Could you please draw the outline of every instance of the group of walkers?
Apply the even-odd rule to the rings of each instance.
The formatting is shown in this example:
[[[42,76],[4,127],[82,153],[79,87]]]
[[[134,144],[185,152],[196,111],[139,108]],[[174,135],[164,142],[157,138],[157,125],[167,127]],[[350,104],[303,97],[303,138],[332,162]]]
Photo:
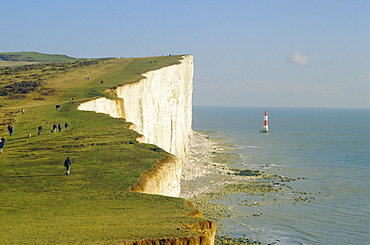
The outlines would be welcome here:
[[[70,158],[68,157],[67,157],[64,162],[64,166],[66,170],[66,175],[70,175],[70,173],[72,162]],[[51,130],[52,134],[54,132],[58,129],[59,132],[61,132],[63,127],[60,123],[58,125],[54,123]],[[1,137],[0,142],[0,153],[3,153],[4,145],[5,147],[6,139],[3,137]],[[7,129],[10,135],[10,136],[14,135],[15,129],[14,131],[14,126],[10,125],[8,125]],[[38,135],[41,135],[43,131],[43,128],[41,124],[38,128]],[[68,131],[69,125],[70,124],[66,123],[64,125],[65,130]],[[22,110],[22,114],[24,114],[24,110]]]
[[[51,131],[51,133],[53,133],[57,131],[57,128],[59,132],[61,132],[63,127],[61,124],[55,125],[57,124],[53,124]],[[41,124],[38,128],[38,135],[41,135],[43,132],[43,128]],[[66,130],[67,131],[68,131],[69,125],[70,124],[66,123],[65,122],[64,127]]]
[[[57,128],[60,133],[62,129],[63,128],[61,124],[56,125],[55,123],[52,127],[51,133],[52,132],[56,132]],[[68,130],[69,124],[67,123],[65,123],[64,126],[66,130],[67,132]],[[39,127],[39,134],[40,132],[40,127],[41,127],[41,134],[42,132],[42,126],[40,126]]]

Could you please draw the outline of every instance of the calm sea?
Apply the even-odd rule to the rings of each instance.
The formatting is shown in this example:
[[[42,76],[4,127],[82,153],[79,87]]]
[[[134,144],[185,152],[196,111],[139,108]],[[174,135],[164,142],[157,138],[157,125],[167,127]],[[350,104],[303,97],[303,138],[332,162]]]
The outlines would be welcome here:
[[[297,179],[288,185],[294,197],[299,197],[301,201],[295,202],[285,197],[284,193],[276,194],[272,203],[269,197],[251,197],[248,193],[234,194],[226,198],[231,214],[219,221],[221,229],[219,233],[235,237],[246,237],[267,244],[370,244],[370,109],[268,108],[231,107],[193,107],[193,130],[215,131],[218,137],[225,138],[238,147],[234,152],[240,156],[240,160],[232,166],[244,169],[258,170]],[[266,109],[269,113],[269,134],[258,133],[263,123],[263,114]],[[252,206],[241,205],[239,200],[258,198],[260,205]]]

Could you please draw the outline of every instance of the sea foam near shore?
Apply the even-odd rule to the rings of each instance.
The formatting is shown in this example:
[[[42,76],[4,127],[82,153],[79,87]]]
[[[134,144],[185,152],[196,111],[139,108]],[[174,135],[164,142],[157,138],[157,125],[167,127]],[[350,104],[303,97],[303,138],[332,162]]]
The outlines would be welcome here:
[[[181,183],[181,197],[187,199],[200,194],[219,190],[223,185],[237,181],[251,179],[251,176],[242,176],[234,175],[235,171],[227,166],[224,161],[233,160],[237,155],[235,154],[231,155],[227,154],[226,159],[219,159],[222,161],[217,161],[217,157],[231,149],[230,145],[223,144],[215,140],[210,138],[209,134],[213,132],[208,132],[194,131],[190,149],[190,158],[188,162],[184,164],[183,169]]]
[[[217,161],[215,155],[219,155],[231,148],[230,145],[221,144],[210,138],[208,134],[214,134],[214,132],[206,132],[194,131],[192,143],[190,149],[190,160],[184,164],[181,183],[181,197],[192,201],[205,215],[205,217],[216,221],[222,219],[222,215],[226,215],[228,209],[227,205],[211,203],[216,199],[228,194],[222,189],[226,186],[236,183],[241,180],[251,179],[254,177],[248,176],[239,176],[235,175],[235,170],[230,169],[224,164],[225,160],[221,161]],[[262,244],[245,237],[241,238],[234,238],[224,233],[220,235],[216,235],[215,245],[221,245],[226,244],[235,245]],[[237,155],[227,155],[228,160],[234,159]],[[219,231],[223,224],[218,223]]]

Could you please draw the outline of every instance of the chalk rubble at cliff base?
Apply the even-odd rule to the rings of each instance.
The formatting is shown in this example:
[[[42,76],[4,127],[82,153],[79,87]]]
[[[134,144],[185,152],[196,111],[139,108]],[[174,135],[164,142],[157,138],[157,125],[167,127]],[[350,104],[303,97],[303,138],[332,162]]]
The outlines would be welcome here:
[[[225,146],[222,146],[209,138],[207,135],[201,132],[193,131],[193,139],[190,148],[190,160],[183,164],[183,169],[181,183],[181,192],[180,197],[187,199],[202,193],[219,190],[223,185],[237,181],[243,181],[252,179],[255,177],[247,176],[235,175],[235,171],[229,168],[224,164],[213,160],[212,158],[217,154],[226,151]]]

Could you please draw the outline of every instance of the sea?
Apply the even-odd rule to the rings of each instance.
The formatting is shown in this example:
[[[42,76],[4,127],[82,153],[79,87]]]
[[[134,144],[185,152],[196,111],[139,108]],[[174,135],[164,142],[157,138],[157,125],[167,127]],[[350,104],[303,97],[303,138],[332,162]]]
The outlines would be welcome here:
[[[370,244],[370,109],[356,109],[252,107],[212,107],[194,106],[193,111],[193,129],[211,140],[212,138],[223,139],[222,143],[232,147],[225,148],[229,153],[237,155],[237,161],[233,160],[229,167],[262,172],[289,178],[288,183],[272,183],[278,191],[270,194],[230,193],[214,202],[228,207],[227,213],[217,220],[218,235],[236,238],[244,238],[264,244]],[[263,125],[264,110],[269,112],[269,133],[259,133]],[[205,187],[214,183],[216,180],[199,183]]]

